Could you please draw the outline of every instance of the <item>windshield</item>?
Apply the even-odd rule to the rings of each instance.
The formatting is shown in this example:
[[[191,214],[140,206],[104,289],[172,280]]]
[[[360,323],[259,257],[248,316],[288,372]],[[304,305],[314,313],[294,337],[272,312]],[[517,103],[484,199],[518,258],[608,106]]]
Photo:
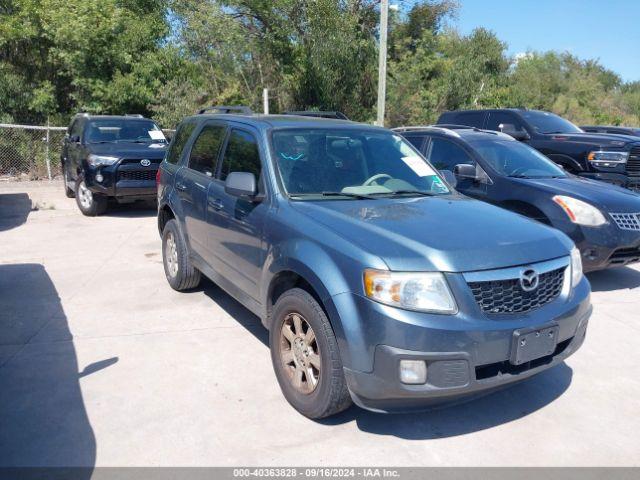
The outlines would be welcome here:
[[[565,177],[566,175],[562,169],[542,154],[533,148],[516,141],[504,140],[481,140],[469,142],[472,146],[483,159],[495,170],[500,174],[511,177],[522,178],[546,178]]]
[[[543,134],[566,133],[582,133],[581,129],[567,120],[559,116],[552,113],[539,111],[523,111],[519,114],[524,118],[533,126],[537,133]]]
[[[437,195],[451,192],[431,166],[401,137],[390,132],[361,129],[293,129],[275,131],[272,136],[273,153],[286,191],[292,197],[310,198],[339,197],[356,199],[398,195]]]
[[[126,119],[97,119],[89,121],[87,128],[86,133],[87,142],[92,143],[125,142],[137,142],[141,143],[160,142],[166,142],[164,135],[155,123],[149,120],[143,119],[138,120]]]

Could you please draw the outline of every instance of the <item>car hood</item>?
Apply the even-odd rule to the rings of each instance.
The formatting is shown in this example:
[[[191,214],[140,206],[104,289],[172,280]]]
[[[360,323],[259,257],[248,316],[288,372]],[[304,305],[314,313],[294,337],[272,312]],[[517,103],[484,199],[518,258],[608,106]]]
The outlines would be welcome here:
[[[583,133],[573,133],[553,134],[549,136],[555,141],[568,141],[593,145],[601,147],[615,147],[619,148],[631,143],[637,142],[640,143],[638,137],[616,134],[610,134],[585,132]]]
[[[122,142],[116,143],[102,143],[88,144],[87,148],[90,153],[100,155],[108,155],[122,158],[145,159],[162,159],[166,151],[167,145],[160,143],[144,143]]]
[[[575,176],[570,176],[566,178],[528,179],[517,179],[517,182],[526,185],[548,192],[550,197],[554,195],[567,195],[589,203],[604,211],[621,213],[640,212],[640,195],[631,191],[608,183]]]
[[[365,251],[384,260],[391,270],[404,271],[435,271],[458,272],[492,269],[532,263],[568,255],[573,243],[562,233],[503,209],[462,196],[441,196],[443,197],[364,200],[342,200],[293,202],[293,208],[322,224]]]

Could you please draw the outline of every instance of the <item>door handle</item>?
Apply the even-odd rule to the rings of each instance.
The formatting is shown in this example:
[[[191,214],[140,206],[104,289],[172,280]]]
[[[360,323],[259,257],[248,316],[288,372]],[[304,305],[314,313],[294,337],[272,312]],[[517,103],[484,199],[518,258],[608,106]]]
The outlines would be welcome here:
[[[215,210],[217,211],[222,209],[223,208],[223,204],[221,200],[219,199],[209,199],[208,202],[209,206],[210,206]]]
[[[187,189],[187,185],[179,182],[178,181],[175,185],[176,189],[180,190],[181,191],[186,191]]]

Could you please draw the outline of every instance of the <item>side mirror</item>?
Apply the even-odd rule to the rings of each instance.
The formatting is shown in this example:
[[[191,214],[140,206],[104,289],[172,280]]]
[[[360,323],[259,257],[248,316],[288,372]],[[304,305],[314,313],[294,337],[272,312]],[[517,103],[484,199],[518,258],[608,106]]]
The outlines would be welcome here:
[[[457,179],[453,172],[450,170],[441,170],[440,173],[445,180],[448,184],[455,188],[457,185]]]
[[[79,143],[80,141],[80,137],[77,135],[72,135],[69,137],[69,141],[72,143]]]
[[[472,165],[464,164],[459,164],[454,167],[454,172],[457,177],[462,178],[470,179],[475,181],[479,179],[476,172],[476,167]]]
[[[230,195],[238,197],[256,197],[257,193],[257,184],[255,176],[251,173],[247,172],[230,172],[226,178],[225,185],[225,192]]]

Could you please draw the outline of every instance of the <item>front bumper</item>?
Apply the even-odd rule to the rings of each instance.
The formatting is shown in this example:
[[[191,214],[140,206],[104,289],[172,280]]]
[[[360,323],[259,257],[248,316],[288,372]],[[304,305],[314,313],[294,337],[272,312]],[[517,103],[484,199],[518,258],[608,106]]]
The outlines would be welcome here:
[[[622,230],[609,218],[609,224],[599,227],[578,227],[572,232],[568,233],[582,254],[584,272],[588,272],[627,265],[640,261],[640,231]]]
[[[556,301],[524,314],[495,315],[492,319],[482,314],[472,296],[456,294],[459,288],[452,288],[461,312],[454,316],[436,315],[405,311],[382,305],[354,294],[343,294],[333,297],[342,318],[346,315],[356,315],[343,324],[343,338],[338,338],[348,387],[354,402],[366,409],[389,412],[425,408],[434,404],[454,402],[481,392],[487,392],[529,377],[560,363],[579,348],[583,342],[592,308],[590,303],[588,282],[584,279],[574,290],[568,299]],[[551,354],[517,366],[511,363],[514,332],[534,328],[541,328],[557,324],[558,333],[555,351]],[[420,385],[401,384],[399,377],[399,363],[402,358],[427,361],[427,383]]]
[[[137,163],[120,163],[113,165],[98,167],[89,167],[85,169],[84,177],[87,187],[94,193],[125,200],[152,199],[156,197],[157,191],[155,177],[158,167],[158,163],[152,163],[147,167],[141,167],[138,160]],[[96,180],[98,175],[102,177],[101,181]]]

